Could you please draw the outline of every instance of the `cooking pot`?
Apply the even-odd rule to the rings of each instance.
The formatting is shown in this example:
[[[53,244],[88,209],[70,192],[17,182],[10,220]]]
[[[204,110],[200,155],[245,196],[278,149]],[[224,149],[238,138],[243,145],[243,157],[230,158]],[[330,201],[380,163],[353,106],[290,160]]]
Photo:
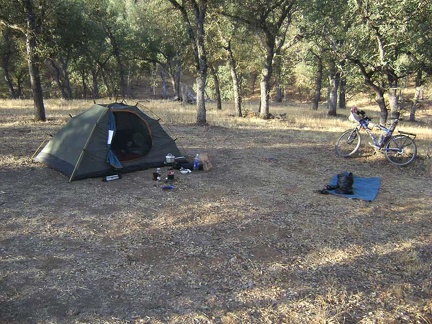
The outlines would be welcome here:
[[[175,156],[170,153],[166,155],[166,163],[169,164],[174,163],[175,159]]]

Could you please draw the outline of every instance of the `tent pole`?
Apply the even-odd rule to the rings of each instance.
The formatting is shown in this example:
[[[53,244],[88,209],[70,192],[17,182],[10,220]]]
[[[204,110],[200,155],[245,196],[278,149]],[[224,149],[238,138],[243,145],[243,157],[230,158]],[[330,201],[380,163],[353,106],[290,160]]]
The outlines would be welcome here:
[[[30,159],[30,161],[34,161],[33,160],[35,156],[43,145],[45,145],[43,144],[47,141],[48,137],[52,137],[52,135],[50,134],[46,134],[45,138],[43,140],[39,146],[33,154]]]
[[[101,114],[94,125],[89,135],[83,148],[77,161],[68,182],[71,182],[77,169],[81,162],[85,151],[92,136],[96,127],[99,123],[100,119],[104,116],[104,113],[101,113]]]

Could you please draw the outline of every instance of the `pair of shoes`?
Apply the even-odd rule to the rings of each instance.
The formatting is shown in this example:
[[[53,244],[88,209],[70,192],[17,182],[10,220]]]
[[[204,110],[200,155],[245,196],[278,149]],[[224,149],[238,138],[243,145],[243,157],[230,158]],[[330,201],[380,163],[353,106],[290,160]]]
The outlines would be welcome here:
[[[334,190],[338,188],[340,186],[336,185],[328,185],[323,189],[328,190]]]
[[[322,194],[329,194],[329,192],[325,189],[321,189],[323,190],[316,190],[315,192]]]
[[[316,190],[317,193],[325,194],[329,194],[330,192],[328,191],[334,190],[339,187],[336,185],[326,185],[323,189],[319,190]]]

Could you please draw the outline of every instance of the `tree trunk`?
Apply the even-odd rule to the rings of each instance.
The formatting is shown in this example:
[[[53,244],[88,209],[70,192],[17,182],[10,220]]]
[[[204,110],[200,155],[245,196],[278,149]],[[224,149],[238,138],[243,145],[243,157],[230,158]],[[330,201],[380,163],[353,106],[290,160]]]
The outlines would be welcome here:
[[[151,69],[150,74],[151,72],[150,79],[150,90],[152,94],[153,98],[156,98],[157,79],[157,63],[154,62],[151,66]]]
[[[196,21],[196,61],[198,64],[197,66],[199,75],[197,81],[197,125],[203,125],[207,124],[206,118],[205,95],[205,90],[207,75],[208,64],[207,61],[207,56],[205,48],[205,37],[204,24],[207,5],[206,1],[198,1],[200,2],[191,1],[194,8],[195,15]]]
[[[15,90],[9,72],[8,67],[3,66],[4,74],[4,78],[9,89],[9,95],[10,99],[16,99],[18,98]]]
[[[394,113],[399,111],[399,102],[398,98],[399,98],[397,90],[398,86],[398,80],[393,70],[389,69],[387,72],[387,78],[389,83],[389,87],[388,91],[387,91],[389,104],[391,112]]]
[[[334,62],[330,62],[329,73],[329,86],[328,107],[328,115],[331,116],[336,116],[337,103],[338,81],[337,74]]]
[[[181,86],[180,82],[181,76],[181,67],[180,60],[176,57],[173,62],[174,68],[169,68],[171,79],[172,85],[174,93],[174,97],[181,101],[182,94],[181,93]]]
[[[67,95],[67,99],[73,99],[73,93],[71,87],[69,75],[68,70],[68,59],[64,59],[60,57],[60,63],[62,68],[63,78],[64,79],[63,84]]]
[[[317,72],[315,80],[315,87],[313,103],[312,109],[314,110],[318,110],[320,98],[321,98],[322,79],[323,77],[323,65],[321,57],[317,56]]]
[[[106,97],[107,96],[111,101],[111,99],[113,96],[113,92],[108,79],[103,68],[100,69],[102,79],[104,84],[105,84],[107,91]]]
[[[270,81],[272,73],[273,54],[274,46],[268,45],[265,60],[264,66],[262,70],[261,76],[260,89],[261,90],[260,97],[260,117],[264,119],[268,119],[269,117],[270,90]]]
[[[363,75],[365,84],[376,94],[375,99],[380,109],[380,124],[385,125],[387,119],[388,113],[384,98],[384,91],[382,87],[374,83],[371,77],[373,75],[372,73],[368,73],[365,66],[358,60],[353,60],[354,63],[359,67],[362,74]]]
[[[205,94],[206,74],[202,73],[196,80],[197,88],[197,118],[196,120],[198,125],[204,125],[207,123],[206,120],[205,96]]]
[[[229,63],[230,71],[233,87],[233,92],[234,106],[236,113],[237,117],[242,117],[242,102],[240,81],[238,75],[236,65],[236,61],[233,54],[231,46],[231,42],[229,41],[225,49],[227,53],[228,63]]]
[[[388,100],[390,109],[392,113],[395,112],[397,112],[399,108],[399,102],[398,98],[397,89],[392,87],[393,88],[389,88],[387,92],[388,96]]]
[[[261,94],[260,97],[260,106],[259,111],[260,117],[264,119],[268,119],[269,117],[269,112],[270,92],[269,78],[268,75],[263,74],[261,78],[260,87]]]
[[[275,86],[275,101],[281,103],[283,101],[284,95],[284,90],[283,85],[282,87],[280,83],[276,83]]]
[[[347,82],[345,77],[343,75],[341,78],[340,76],[339,89],[339,99],[338,103],[339,103],[338,107],[341,109],[346,109],[346,88]]]
[[[376,90],[376,101],[380,109],[380,124],[385,125],[385,124],[387,120],[388,113],[387,108],[385,102],[384,95],[384,91],[380,89]]]
[[[217,110],[222,110],[222,103],[220,91],[220,85],[218,76],[216,71],[213,65],[210,65],[211,73],[213,77],[214,86],[215,90],[216,101],[217,105]]]
[[[34,112],[35,120],[40,121],[46,121],[45,111],[43,97],[43,93],[39,71],[39,59],[37,51],[37,46],[36,35],[38,35],[35,15],[33,9],[32,0],[23,0],[25,10],[27,26],[26,39],[26,46],[28,67],[29,71],[30,81],[34,104]]]
[[[116,38],[109,27],[105,26],[104,27],[106,34],[110,41],[112,48],[114,57],[115,57],[117,63],[119,76],[119,80],[120,84],[119,83],[120,95],[123,98],[127,97],[126,96],[126,85],[125,74],[126,76],[124,65],[121,56],[121,50]]]
[[[274,65],[275,85],[275,101],[279,103],[283,101],[284,94],[283,96],[283,89],[281,77],[281,57],[279,52],[277,52],[274,59]]]
[[[120,50],[118,50],[114,52],[119,68],[118,72],[119,70],[120,85],[119,83],[120,93],[121,97],[124,98],[126,97],[126,87],[125,74],[125,70],[120,55]]]
[[[17,83],[16,96],[19,100],[21,98],[22,94],[23,84],[24,76],[21,74],[17,76]]]
[[[161,95],[162,99],[167,99],[167,86],[166,77],[166,73],[165,69],[161,66],[160,71],[159,69],[159,73],[161,80]]]
[[[93,99],[99,99],[100,95],[99,94],[99,88],[97,78],[98,80],[98,73],[94,67],[91,71],[92,77],[92,95]]]
[[[234,106],[236,113],[237,117],[242,117],[242,99],[241,92],[240,87],[241,89],[240,83],[235,64],[235,62],[231,61],[230,62],[230,69],[233,85],[233,90]]]
[[[184,22],[186,23],[188,35],[192,46],[197,73],[198,74],[196,82],[197,86],[197,125],[203,125],[207,124],[206,118],[205,97],[205,89],[207,74],[207,57],[205,47],[205,34],[204,25],[208,2],[207,1],[201,0],[200,1],[192,0],[185,1],[169,0],[172,5],[181,12]],[[194,23],[192,24],[189,15],[189,11],[186,5],[187,3],[192,7],[192,11],[194,16]]]
[[[196,104],[197,102],[197,97],[189,87],[188,85],[184,85],[182,88],[182,94],[181,99],[182,105],[191,104]]]
[[[84,68],[82,71],[81,69],[81,79],[83,91],[82,96],[85,100],[87,97],[87,91],[86,76]]]
[[[184,86],[182,87],[181,96],[179,97],[182,105],[186,105],[187,103],[188,91],[187,86]]]
[[[365,82],[370,88],[370,89],[374,91],[376,95],[375,100],[380,110],[380,119],[379,123],[382,125],[385,125],[387,120],[388,113],[385,101],[384,94],[384,90],[380,87],[374,84],[369,78],[365,78]]]
[[[423,71],[419,70],[416,75],[415,82],[415,93],[412,104],[410,112],[409,122],[410,121],[414,122],[415,120],[415,116],[418,104],[419,104],[419,100],[421,99],[421,95],[422,91],[421,92],[422,80],[422,72]]]
[[[63,85],[61,81],[60,69],[59,68],[56,64],[53,59],[49,59],[51,65],[54,71],[54,78],[57,85],[61,93],[62,98],[66,100],[69,99],[64,86]]]
[[[131,67],[130,62],[128,62],[126,74],[126,75],[125,94],[126,98],[131,98],[133,97],[132,80],[133,80],[132,71],[133,67]]]
[[[1,60],[2,67],[4,71],[4,78],[8,87],[9,91],[9,97],[12,99],[16,99],[17,95],[13,85],[13,83],[9,70],[9,66],[12,54],[11,41],[11,33],[9,28],[5,28],[2,33],[5,48],[2,54],[3,54]]]

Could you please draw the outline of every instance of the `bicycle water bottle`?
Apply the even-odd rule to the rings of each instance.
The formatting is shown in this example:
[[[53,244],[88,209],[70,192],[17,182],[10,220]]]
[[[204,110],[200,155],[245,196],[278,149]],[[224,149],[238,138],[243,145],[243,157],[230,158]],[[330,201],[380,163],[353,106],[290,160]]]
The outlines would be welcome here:
[[[199,170],[200,163],[199,162],[199,154],[196,154],[196,155],[193,162],[193,170]]]

